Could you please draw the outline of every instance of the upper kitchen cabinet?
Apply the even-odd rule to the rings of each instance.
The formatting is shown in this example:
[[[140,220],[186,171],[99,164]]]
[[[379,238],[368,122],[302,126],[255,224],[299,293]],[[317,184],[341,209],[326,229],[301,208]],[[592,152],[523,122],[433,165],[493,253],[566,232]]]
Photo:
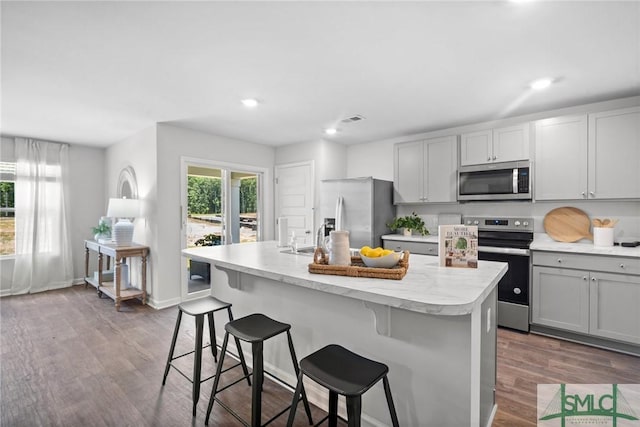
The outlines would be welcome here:
[[[638,159],[640,159],[640,107],[633,107],[589,115],[588,189],[590,198],[601,199],[640,198],[640,168],[638,168]]]
[[[456,202],[456,196],[457,136],[445,136],[418,141],[396,144],[394,148],[394,204],[405,203]]]
[[[587,114],[539,120],[535,124],[535,153],[534,194],[536,200],[586,199],[587,177]]]
[[[461,142],[460,163],[462,166],[497,162],[505,162],[529,159],[529,136],[530,130],[529,123],[525,123],[519,125],[467,133],[461,135]]]
[[[586,115],[587,114],[541,120],[536,123],[535,154],[535,200],[624,199],[640,198],[640,171],[637,167],[637,162],[640,157],[640,106]]]

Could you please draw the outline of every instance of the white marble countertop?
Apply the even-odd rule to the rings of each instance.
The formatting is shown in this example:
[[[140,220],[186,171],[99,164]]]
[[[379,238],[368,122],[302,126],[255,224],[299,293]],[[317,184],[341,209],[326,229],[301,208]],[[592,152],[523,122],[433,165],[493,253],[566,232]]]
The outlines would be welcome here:
[[[402,280],[359,278],[308,273],[308,265],[313,259],[307,255],[297,255],[282,253],[275,240],[263,242],[191,248],[182,251],[183,256],[211,263],[220,268],[263,277],[280,282],[399,308],[424,313],[444,315],[465,315],[470,313],[484,301],[507,271],[507,263],[479,261],[477,269],[446,268],[438,266],[438,257],[420,255],[414,254],[410,255],[408,272]]]
[[[542,251],[565,252],[580,254],[619,256],[640,258],[640,246],[634,248],[617,246],[607,247],[600,247],[594,246],[592,241],[586,240],[582,240],[578,242],[570,243],[559,242],[554,240],[545,233],[534,233],[534,240],[530,246],[530,250],[535,251]]]
[[[422,243],[438,243],[438,235],[433,235],[421,236],[419,235],[405,236],[401,234],[390,234],[381,236],[382,239],[385,240],[406,241]]]

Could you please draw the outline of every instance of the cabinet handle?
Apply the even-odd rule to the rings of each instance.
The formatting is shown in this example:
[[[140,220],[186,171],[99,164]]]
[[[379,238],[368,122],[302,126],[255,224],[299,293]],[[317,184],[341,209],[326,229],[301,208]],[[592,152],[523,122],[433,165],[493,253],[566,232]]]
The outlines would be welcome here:
[[[590,193],[589,191],[589,195],[592,197],[595,197],[595,193],[592,191]]]
[[[497,156],[493,156],[493,160],[497,160]]]
[[[586,198],[586,193],[585,192],[581,192],[582,197],[585,198]]]
[[[585,281],[587,280],[587,277],[585,276],[584,275],[582,279]]]
[[[558,263],[562,263],[562,259],[560,258],[558,258],[557,261]]]
[[[624,269],[625,267],[625,265],[624,264],[620,264],[620,268]]]
[[[595,282],[597,280],[596,277],[592,277],[591,280],[593,282]]]
[[[491,157],[489,155],[487,158],[487,161],[491,161]]]

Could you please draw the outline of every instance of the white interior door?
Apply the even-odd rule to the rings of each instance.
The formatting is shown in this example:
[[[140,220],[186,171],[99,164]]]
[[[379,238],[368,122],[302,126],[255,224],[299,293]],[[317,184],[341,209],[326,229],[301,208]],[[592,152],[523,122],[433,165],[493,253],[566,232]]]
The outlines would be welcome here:
[[[298,245],[315,245],[314,226],[314,178],[312,162],[299,163],[280,165],[276,166],[275,171],[276,217],[286,217],[288,224],[288,234],[295,233]]]

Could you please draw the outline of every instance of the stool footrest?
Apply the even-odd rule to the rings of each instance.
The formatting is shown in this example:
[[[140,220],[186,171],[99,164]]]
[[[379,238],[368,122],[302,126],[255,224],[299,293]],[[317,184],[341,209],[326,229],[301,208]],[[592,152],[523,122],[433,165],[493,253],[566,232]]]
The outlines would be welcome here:
[[[250,427],[250,424],[248,423],[243,419],[234,411],[227,405],[220,400],[219,398],[215,397],[213,399],[235,418],[246,427]]]
[[[179,369],[179,368],[172,364],[169,365],[174,369],[181,375],[191,383],[193,384],[193,380]]]
[[[176,356],[169,360],[171,360],[172,361],[188,355],[195,353],[195,350],[193,350],[186,353]],[[202,347],[203,350],[209,347],[211,347],[211,343],[206,345]],[[217,349],[221,347],[217,345]]]
[[[221,401],[218,397],[212,398],[219,404],[228,412],[233,416],[245,426],[250,427],[250,424],[243,419],[232,409],[228,405]],[[261,427],[265,427],[274,421],[283,414],[291,408],[291,404],[283,409],[263,424],[261,424]],[[316,427],[328,418],[328,415],[320,423],[313,425]],[[301,403],[300,399],[297,404]],[[225,389],[220,389],[219,392],[223,390]],[[241,380],[245,378],[241,378]]]

